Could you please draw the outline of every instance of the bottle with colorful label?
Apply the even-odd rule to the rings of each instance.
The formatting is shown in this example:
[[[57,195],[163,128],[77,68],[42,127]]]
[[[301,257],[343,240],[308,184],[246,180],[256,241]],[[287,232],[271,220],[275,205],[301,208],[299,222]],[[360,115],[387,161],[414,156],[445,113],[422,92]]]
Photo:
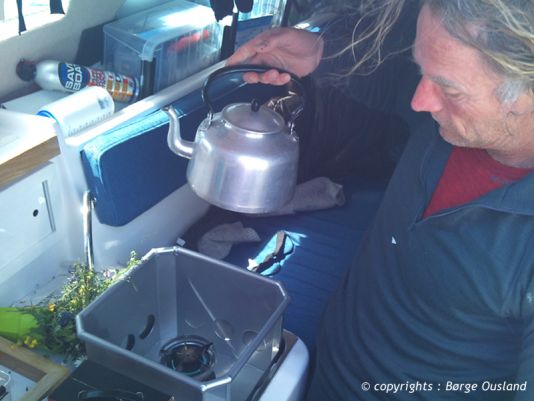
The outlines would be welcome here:
[[[20,78],[26,81],[34,81],[42,88],[46,90],[55,90],[72,92],[76,92],[86,87],[95,86],[101,87],[107,90],[115,101],[130,103],[135,101],[139,95],[139,82],[137,78],[102,70],[87,67],[76,64],[47,60],[35,63],[23,59],[17,66],[17,73]]]

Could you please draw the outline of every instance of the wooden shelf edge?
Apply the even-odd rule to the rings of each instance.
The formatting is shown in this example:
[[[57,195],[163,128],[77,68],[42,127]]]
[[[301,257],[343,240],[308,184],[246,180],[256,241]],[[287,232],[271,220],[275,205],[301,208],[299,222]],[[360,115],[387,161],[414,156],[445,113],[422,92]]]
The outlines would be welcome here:
[[[0,337],[0,359],[5,366],[14,371],[24,376],[27,376],[37,383],[18,401],[39,401],[43,399],[69,375],[70,371],[66,368],[57,364],[42,356],[21,346],[19,346],[4,338]]]
[[[54,157],[60,154],[60,150],[58,140],[56,136],[53,136],[31,148],[8,160],[0,164],[0,190],[5,186],[26,175],[47,162]]]

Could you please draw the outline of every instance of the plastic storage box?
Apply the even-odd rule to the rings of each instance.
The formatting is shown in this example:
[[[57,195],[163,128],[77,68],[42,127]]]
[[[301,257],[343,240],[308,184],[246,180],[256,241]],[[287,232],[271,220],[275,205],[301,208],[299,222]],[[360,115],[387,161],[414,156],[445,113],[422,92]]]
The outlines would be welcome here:
[[[213,401],[217,400],[246,401],[265,378],[280,352],[282,335],[282,317],[289,300],[282,286],[273,280],[181,248],[154,249],[120,282],[105,292],[77,316],[78,336],[85,341],[88,358],[122,374],[173,396],[179,401]],[[201,349],[203,357],[194,360],[195,348]]]
[[[255,0],[251,12],[247,13],[240,13],[239,16],[235,41],[235,48],[238,48],[248,41],[252,39],[260,33],[272,27],[280,26],[284,16],[287,0]]]
[[[139,13],[134,14],[104,25],[104,55],[103,60],[105,68],[111,71],[136,77],[140,80],[144,96],[156,92],[218,61],[222,38],[222,27],[216,22],[211,8],[184,0],[175,0]]]

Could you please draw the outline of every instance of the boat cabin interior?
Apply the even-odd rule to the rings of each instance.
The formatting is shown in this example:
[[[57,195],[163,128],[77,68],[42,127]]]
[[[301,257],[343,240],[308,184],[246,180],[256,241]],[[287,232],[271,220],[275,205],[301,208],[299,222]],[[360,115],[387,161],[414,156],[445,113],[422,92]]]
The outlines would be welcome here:
[[[78,264],[97,272],[126,265],[134,252],[139,262],[127,284],[114,285],[77,317],[78,333],[86,342],[88,361],[75,370],[74,377],[92,377],[96,389],[109,378],[107,368],[133,392],[158,390],[150,399],[201,400],[301,400],[305,388],[310,356],[314,351],[316,330],[324,304],[343,276],[359,241],[377,210],[386,184],[385,180],[347,176],[335,181],[323,177],[297,184],[303,204],[259,216],[220,209],[198,196],[187,182],[189,160],[174,153],[168,145],[169,115],[163,108],[172,106],[184,143],[191,143],[209,112],[202,91],[208,76],[224,66],[226,57],[238,46],[270,26],[292,25],[322,33],[338,49],[353,31],[349,20],[317,12],[319,3],[293,0],[254,0],[251,11],[240,1],[217,17],[206,0],[31,0],[25,1],[0,0],[0,101],[0,307],[14,307],[35,303],[58,291]],[[311,78],[332,85],[370,105],[402,116],[408,124],[418,124],[418,117],[407,108],[418,77],[408,55],[401,52],[369,75],[346,77],[343,72],[353,59],[346,55],[324,61]],[[231,349],[233,364],[221,373],[203,372],[204,387],[190,377],[179,379],[145,360],[176,328],[185,327],[186,334],[206,335],[208,325],[216,334],[215,347]],[[211,108],[217,113],[230,103],[258,101],[262,103],[285,96],[286,88],[244,84],[239,72],[219,78],[210,87]],[[414,32],[400,27],[392,48],[408,47]],[[73,390],[62,385],[56,386],[55,401],[66,401]],[[27,390],[14,388],[12,400],[24,399]],[[212,174],[221,176],[231,166],[217,166]],[[168,362],[173,354],[163,347],[160,352]],[[87,86],[106,88],[105,93],[87,90]],[[392,79],[399,73],[406,74],[406,80]],[[208,162],[197,169],[207,174]],[[277,193],[276,182],[271,182],[272,194]],[[406,18],[412,28],[415,14]],[[194,320],[204,316],[204,326]],[[214,366],[224,360],[223,351]],[[212,346],[197,344],[204,351]],[[72,383],[72,374],[62,383]]]

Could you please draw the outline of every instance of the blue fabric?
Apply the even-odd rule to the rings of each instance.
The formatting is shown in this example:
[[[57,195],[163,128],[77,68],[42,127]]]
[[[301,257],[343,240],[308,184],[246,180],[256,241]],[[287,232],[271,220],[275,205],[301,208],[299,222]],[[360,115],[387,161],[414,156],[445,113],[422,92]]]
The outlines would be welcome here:
[[[166,135],[168,127],[166,114],[159,111],[132,125],[126,126],[105,135],[99,136],[84,147],[81,157],[89,189],[96,202],[95,208],[100,222],[114,226],[120,226],[125,224],[185,183],[185,172],[187,160],[176,156],[167,148]]]
[[[244,225],[255,229],[263,241],[259,243],[239,244],[233,247],[226,261],[245,268],[248,264],[248,260],[272,251],[273,246],[272,241],[277,231],[284,230],[289,236],[294,249],[276,266],[278,272],[271,277],[283,283],[292,300],[284,316],[284,327],[299,336],[312,353],[315,347],[315,335],[320,318],[326,302],[344,275],[356,251],[358,244],[377,209],[382,197],[384,184],[355,181],[343,183],[346,197],[346,204],[341,207],[318,211],[285,216],[265,217],[245,217],[241,219]]]
[[[81,153],[82,164],[89,190],[96,201],[95,206],[96,213],[101,223],[113,226],[123,226],[186,183],[186,169],[188,160],[178,156],[169,150],[167,143],[168,117],[161,111],[157,111],[149,115],[140,117],[104,134],[97,137],[85,145]],[[280,88],[252,85],[238,87],[234,81],[213,84],[213,101],[216,112],[226,104],[241,101],[249,101],[253,94],[260,99],[266,99],[280,92]],[[193,140],[198,126],[206,116],[207,110],[202,100],[200,89],[176,101],[174,105],[179,114],[183,116],[180,120],[181,135],[186,139]]]
[[[337,400],[380,400],[411,401],[415,399],[438,400],[497,400],[532,401],[534,397],[534,330],[534,202],[534,174],[490,192],[476,200],[421,218],[446,164],[451,148],[440,136],[435,123],[431,121],[418,132],[414,132],[390,182],[379,210],[347,274],[327,306],[318,336],[317,360],[308,399],[314,401]],[[376,390],[375,383],[432,384],[432,390],[411,392],[406,390],[392,394]],[[483,391],[481,385],[485,381],[492,383],[528,383],[527,391]],[[477,392],[445,391],[447,382],[478,384]]]
[[[276,233],[268,242],[258,255],[252,259],[256,266],[253,271],[267,277],[272,277],[278,273],[286,260],[294,251],[296,246],[300,243],[300,239],[298,233],[292,233],[281,230]],[[278,246],[279,238],[283,238],[283,243]]]

